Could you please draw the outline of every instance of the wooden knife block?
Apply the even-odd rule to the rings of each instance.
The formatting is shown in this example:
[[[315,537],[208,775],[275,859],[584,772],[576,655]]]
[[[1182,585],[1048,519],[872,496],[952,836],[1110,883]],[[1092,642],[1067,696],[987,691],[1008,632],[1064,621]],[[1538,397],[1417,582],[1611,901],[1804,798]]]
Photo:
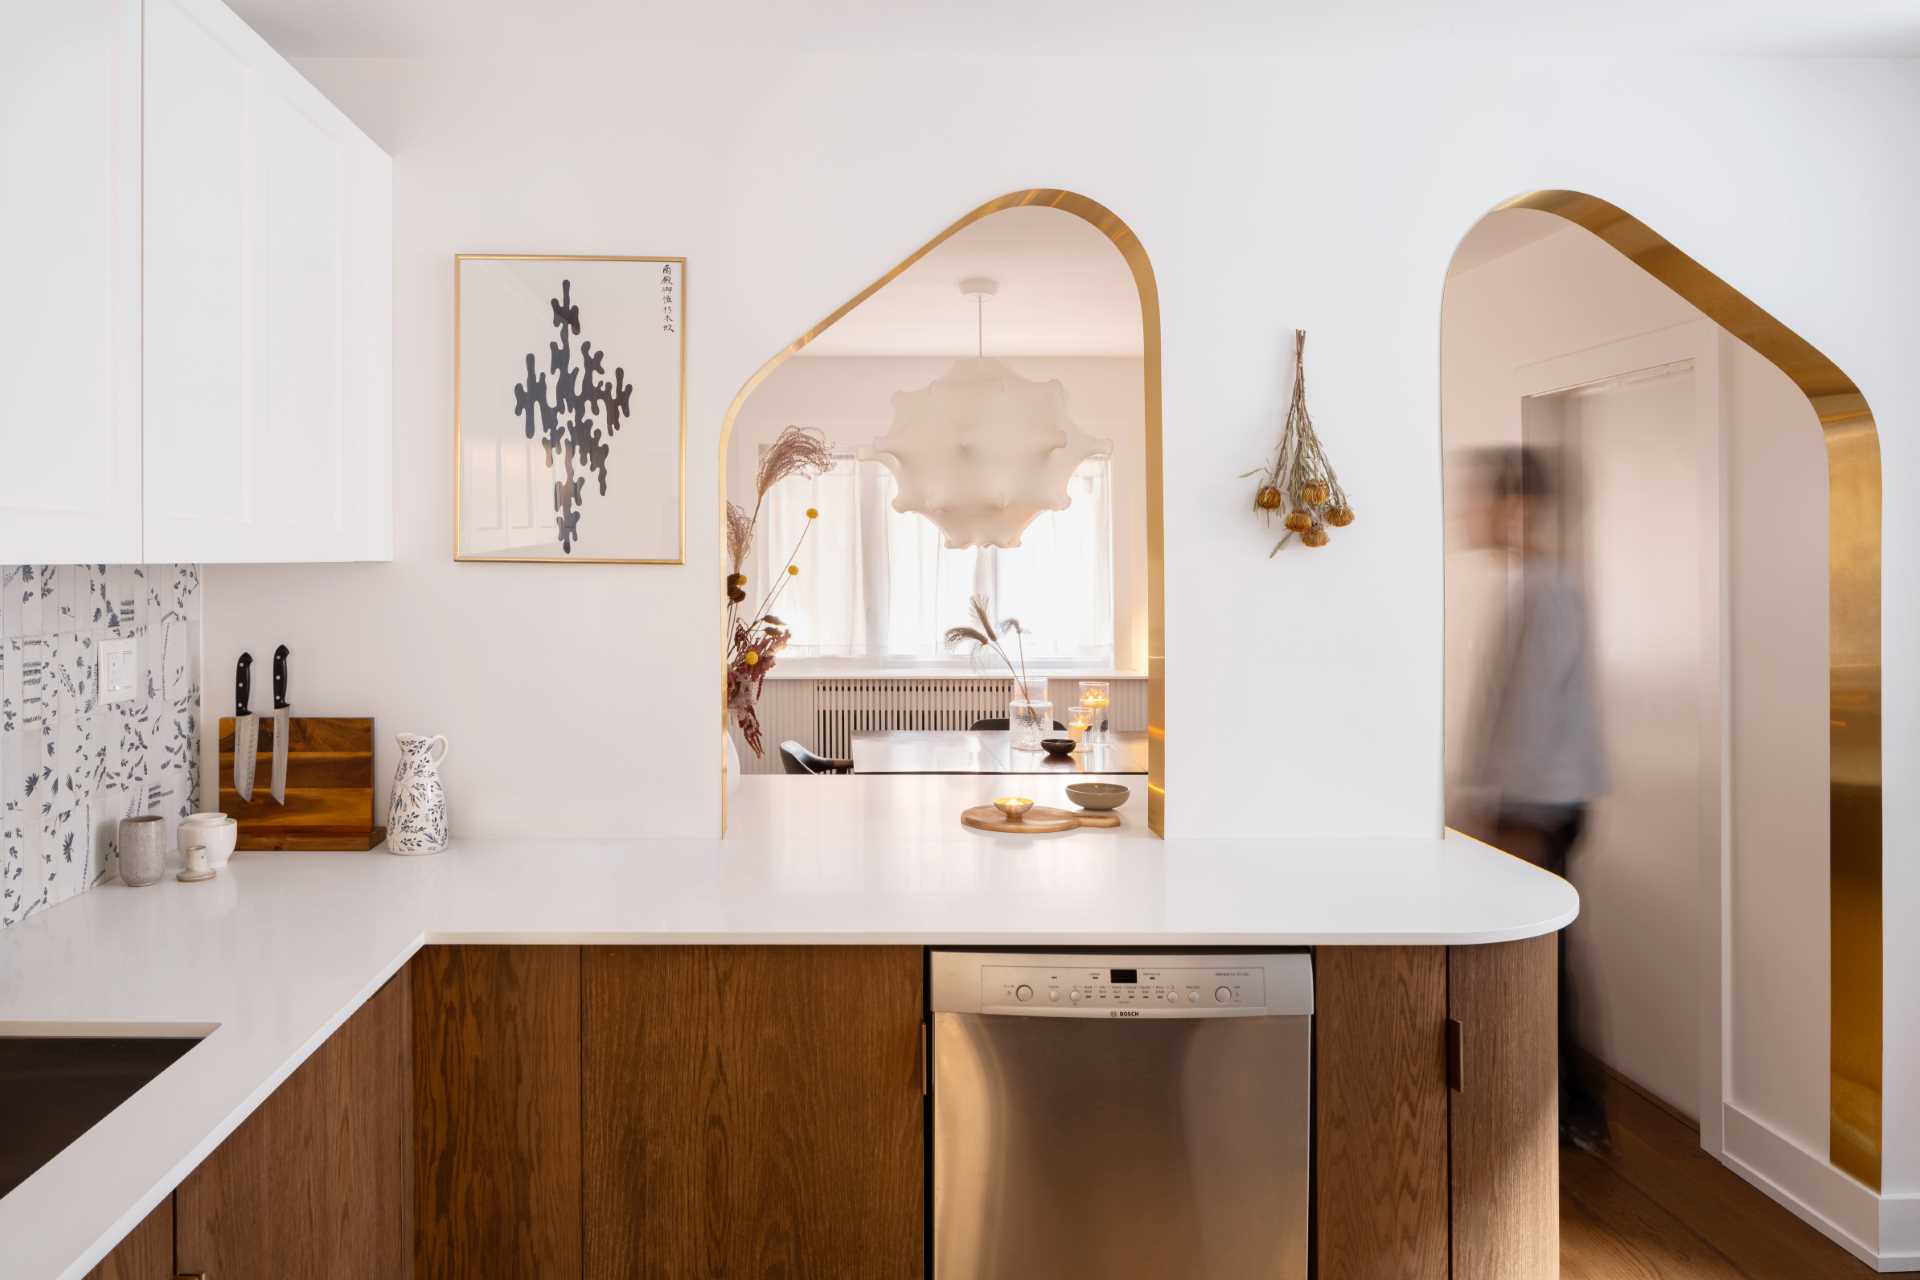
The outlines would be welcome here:
[[[290,717],[285,805],[274,802],[271,791],[274,722],[270,715],[260,715],[252,801],[243,801],[234,787],[234,720],[230,716],[219,719],[219,809],[237,821],[238,850],[370,850],[385,840],[385,828],[374,823],[373,718]]]

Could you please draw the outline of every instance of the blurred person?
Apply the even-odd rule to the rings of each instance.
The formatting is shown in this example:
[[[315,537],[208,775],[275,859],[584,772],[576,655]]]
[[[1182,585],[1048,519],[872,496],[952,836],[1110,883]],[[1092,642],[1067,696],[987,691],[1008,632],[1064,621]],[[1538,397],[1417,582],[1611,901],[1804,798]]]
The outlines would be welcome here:
[[[1473,831],[1494,845],[1565,878],[1586,822],[1589,804],[1607,791],[1608,779],[1594,687],[1584,591],[1558,555],[1559,513],[1552,467],[1538,449],[1515,447],[1483,451],[1473,469],[1476,490],[1467,513],[1475,542],[1507,555],[1510,589],[1504,636],[1478,690],[1477,744],[1466,781]],[[1575,999],[1566,961],[1566,931],[1559,935],[1559,1043],[1562,1139],[1584,1149],[1604,1148],[1610,1142],[1601,1080],[1575,1041]]]

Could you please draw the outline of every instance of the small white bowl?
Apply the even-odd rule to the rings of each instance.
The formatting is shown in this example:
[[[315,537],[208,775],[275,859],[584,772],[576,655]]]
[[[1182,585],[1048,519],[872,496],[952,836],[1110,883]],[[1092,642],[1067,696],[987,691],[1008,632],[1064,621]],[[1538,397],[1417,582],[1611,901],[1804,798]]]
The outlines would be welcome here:
[[[183,858],[189,848],[197,845],[206,847],[210,866],[217,869],[226,865],[237,844],[237,823],[232,817],[221,813],[195,813],[180,821],[177,833],[177,843]]]

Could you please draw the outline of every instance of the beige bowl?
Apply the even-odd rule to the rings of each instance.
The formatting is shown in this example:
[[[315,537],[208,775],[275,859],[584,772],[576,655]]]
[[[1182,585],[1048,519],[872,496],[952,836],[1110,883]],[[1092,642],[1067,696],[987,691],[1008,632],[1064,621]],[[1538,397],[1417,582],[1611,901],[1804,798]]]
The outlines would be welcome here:
[[[1069,798],[1084,809],[1091,811],[1102,811],[1116,809],[1126,802],[1130,795],[1130,789],[1125,785],[1102,782],[1087,782],[1067,785],[1066,792]]]

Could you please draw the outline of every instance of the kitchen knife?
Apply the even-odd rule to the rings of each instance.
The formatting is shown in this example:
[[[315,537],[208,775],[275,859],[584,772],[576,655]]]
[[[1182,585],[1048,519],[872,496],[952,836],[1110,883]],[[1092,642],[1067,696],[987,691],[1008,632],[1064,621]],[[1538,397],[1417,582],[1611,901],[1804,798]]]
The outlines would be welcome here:
[[[250,710],[251,654],[243,652],[236,663],[233,774],[235,791],[243,802],[251,800],[257,755],[258,719]]]
[[[290,708],[288,700],[288,667],[289,649],[283,644],[275,649],[272,672],[274,737],[271,770],[271,793],[275,802],[284,805],[288,765],[288,739],[290,727]]]

